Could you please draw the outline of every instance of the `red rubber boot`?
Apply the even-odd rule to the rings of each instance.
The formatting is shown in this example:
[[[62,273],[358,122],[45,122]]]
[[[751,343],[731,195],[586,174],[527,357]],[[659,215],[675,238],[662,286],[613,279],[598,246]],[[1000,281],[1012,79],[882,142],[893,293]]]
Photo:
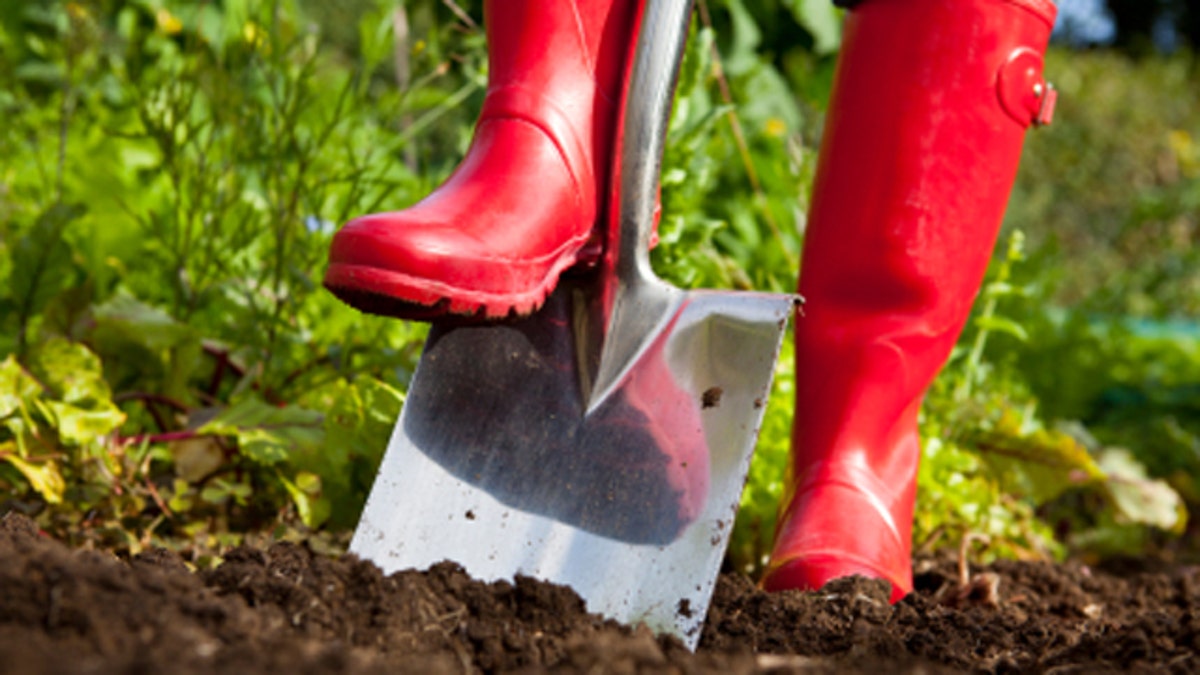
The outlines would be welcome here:
[[[796,406],[790,474],[771,560],[762,586],[769,590],[818,588],[834,578],[858,574],[890,581],[894,602],[912,590],[911,530],[918,458],[917,415],[924,392],[945,361],[961,331],[983,278],[1015,175],[1026,127],[1050,121],[1054,94],[1042,78],[1042,58],[1057,12],[1051,0],[866,0],[849,13],[819,163],[799,288],[807,303],[796,324]]]
[[[611,144],[625,70],[640,4],[634,0],[488,0],[485,5],[489,61],[489,86],[469,153],[448,181],[419,203],[403,211],[364,216],[350,222],[334,236],[324,285],[347,303],[365,312],[426,320],[450,313],[488,318],[528,314],[541,305],[565,268],[594,261],[601,251],[600,228],[595,228],[608,179]]]

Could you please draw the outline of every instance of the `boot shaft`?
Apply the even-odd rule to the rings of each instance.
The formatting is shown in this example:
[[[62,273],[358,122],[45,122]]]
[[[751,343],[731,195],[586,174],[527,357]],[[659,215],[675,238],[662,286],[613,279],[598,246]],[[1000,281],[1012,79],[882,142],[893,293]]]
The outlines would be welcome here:
[[[799,288],[809,303],[798,324],[797,347],[802,366],[816,366],[805,354],[847,354],[842,368],[890,369],[888,388],[903,391],[881,412],[893,418],[914,406],[960,333],[983,276],[1015,176],[1025,129],[1037,120],[1041,103],[1052,91],[1041,78],[1041,61],[1053,23],[1054,5],[1046,0],[869,0],[850,12],[820,157]],[[860,363],[867,351],[892,354],[903,361],[886,367]],[[1026,83],[1025,99],[1016,95],[1015,79]]]
[[[489,89],[513,86],[531,89],[567,103],[571,93],[581,92],[576,98],[592,98],[592,86],[605,98],[615,105],[620,95],[620,84],[625,74],[625,61],[630,51],[635,19],[640,3],[628,0],[486,0],[484,8],[489,58]]]
[[[865,0],[849,12],[819,162],[798,287],[807,302],[796,322],[796,408],[790,471],[766,586],[770,588],[814,587],[833,577],[863,572],[892,581],[897,599],[911,588],[910,540],[918,458],[917,416],[923,394],[948,356],[962,328],[983,277],[1015,175],[1026,128],[1049,119],[1054,95],[1041,77],[1042,58],[1056,13],[1050,0]]]
[[[813,312],[832,305],[874,316],[883,311],[939,315],[939,332],[949,331],[971,302],[973,290],[982,276],[1017,169],[1025,129],[1037,120],[1052,92],[1041,78],[1042,57],[1053,25],[1054,5],[1048,0],[868,0],[849,13],[819,162],[799,290],[813,301]]]
[[[575,179],[601,195],[606,183],[618,106],[642,4],[634,0],[488,0],[485,5],[489,68],[488,89],[480,120],[514,117],[540,126],[556,139],[569,165],[579,172]]]

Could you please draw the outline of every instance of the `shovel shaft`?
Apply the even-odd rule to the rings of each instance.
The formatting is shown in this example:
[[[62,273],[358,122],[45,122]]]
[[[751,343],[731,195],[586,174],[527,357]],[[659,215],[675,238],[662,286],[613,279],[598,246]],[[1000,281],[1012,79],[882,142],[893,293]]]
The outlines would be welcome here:
[[[615,259],[612,263],[616,278],[624,285],[631,286],[656,279],[649,261],[650,242],[657,220],[660,173],[674,94],[690,21],[692,0],[649,0],[646,7],[621,115],[616,146],[617,157],[612,212],[617,214],[615,229]]]
[[[586,341],[598,353],[587,356],[587,361],[598,364],[585,394],[589,412],[606,402],[657,335],[661,334],[679,309],[684,294],[657,278],[651,266],[649,251],[659,212],[659,179],[676,84],[691,16],[692,0],[648,0],[622,105],[615,147],[617,155],[613,173],[608,244],[602,267],[603,284],[598,295],[599,310],[592,313],[607,320],[586,331],[597,335]]]

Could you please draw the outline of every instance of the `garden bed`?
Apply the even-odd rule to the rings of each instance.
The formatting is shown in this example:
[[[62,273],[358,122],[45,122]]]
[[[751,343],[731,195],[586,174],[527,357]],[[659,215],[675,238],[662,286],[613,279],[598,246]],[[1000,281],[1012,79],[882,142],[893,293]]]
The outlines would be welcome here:
[[[353,558],[323,556],[295,543],[233,549],[216,570],[193,572],[177,554],[157,549],[125,560],[103,551],[72,550],[40,533],[31,520],[11,514],[0,521],[0,673],[212,672],[453,673],[552,669],[557,672],[951,672],[965,670],[1000,672],[1200,671],[1200,569],[1139,562],[1100,570],[1075,565],[1005,562],[975,572],[972,587],[960,588],[955,560],[919,561],[915,594],[891,608],[884,585],[861,579],[842,580],[814,593],[764,594],[742,576],[727,574],[720,580],[699,651],[692,655],[676,642],[590,616],[572,591],[523,578],[512,584],[482,584],[447,563],[426,573],[404,572],[386,578],[372,565]]]

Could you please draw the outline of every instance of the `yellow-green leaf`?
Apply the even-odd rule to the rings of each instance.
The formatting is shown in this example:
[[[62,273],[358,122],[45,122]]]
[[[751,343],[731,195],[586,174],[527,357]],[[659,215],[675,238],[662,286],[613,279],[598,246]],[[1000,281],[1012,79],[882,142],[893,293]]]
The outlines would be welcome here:
[[[1086,447],[1064,432],[1039,429],[1024,434],[1015,415],[1007,413],[994,427],[969,434],[968,441],[978,452],[991,469],[991,473],[1007,490],[1031,499],[1036,503],[1043,503],[1056,497],[1067,489],[1103,480],[1104,473],[1096,464]]]
[[[0,444],[0,461],[6,461],[19,471],[29,483],[31,488],[38,492],[49,504],[58,504],[62,502],[65,489],[65,482],[56,463],[50,460],[38,463],[29,462],[19,457],[14,451],[10,452],[11,443]]]
[[[278,478],[289,494],[303,523],[308,527],[313,528],[319,527],[329,516],[331,512],[331,506],[328,500],[320,495],[320,478],[314,474],[303,472],[297,475],[295,482],[278,473]]]
[[[1166,482],[1149,478],[1144,467],[1128,450],[1121,448],[1109,448],[1100,453],[1099,466],[1107,474],[1106,489],[1120,515],[1128,521],[1151,526],[1175,533],[1183,532],[1187,520],[1187,511],[1182,499]]]
[[[31,370],[51,391],[55,398],[67,403],[86,408],[98,409],[110,405],[111,391],[104,378],[102,365],[99,357],[82,344],[55,337],[40,345],[33,356]]]
[[[7,417],[19,409],[25,399],[35,396],[41,392],[41,387],[36,380],[27,373],[16,360],[14,356],[11,355],[0,363],[0,418]]]
[[[117,429],[124,423],[126,416],[123,412],[111,404],[95,409],[90,410],[57,401],[45,401],[44,405],[53,417],[52,421],[58,432],[60,440],[67,444],[85,445],[108,435]]]

